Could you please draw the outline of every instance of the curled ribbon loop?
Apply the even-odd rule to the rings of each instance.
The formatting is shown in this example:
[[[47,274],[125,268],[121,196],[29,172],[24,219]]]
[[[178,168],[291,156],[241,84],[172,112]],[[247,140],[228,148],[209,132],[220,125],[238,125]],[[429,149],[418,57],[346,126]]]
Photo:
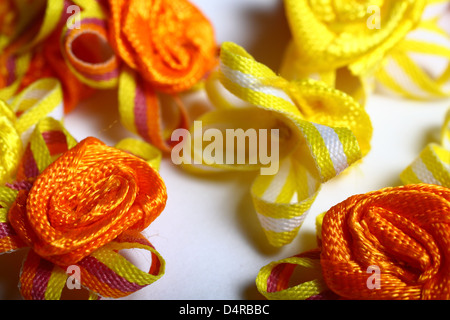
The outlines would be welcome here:
[[[0,137],[0,147],[2,151],[0,155],[0,184],[3,184],[11,180],[15,174],[23,151],[23,146],[28,140],[30,133],[38,122],[45,117],[50,114],[56,117],[61,117],[63,112],[62,99],[62,92],[60,84],[56,79],[50,78],[37,81],[31,85],[19,95],[13,99],[10,105],[0,100],[0,125],[2,133]]]
[[[173,112],[172,117],[172,123],[167,123],[163,118],[162,104],[159,100],[158,93],[152,88],[150,84],[142,80],[138,74],[130,68],[124,67],[120,75],[119,82],[119,112],[122,124],[129,130],[143,138],[146,141],[156,146],[162,151],[169,152],[172,148],[174,144],[170,139],[170,133],[177,128],[187,128],[189,120],[188,112],[178,98],[174,97],[175,103],[178,112]],[[169,109],[170,105],[166,104],[164,108]]]
[[[319,248],[313,252],[320,252],[320,263],[311,266],[313,272],[308,274],[312,280],[290,287],[288,282],[295,266],[304,266],[310,254],[306,253],[290,258],[274,262],[262,268],[256,282],[259,291],[269,299],[362,299],[441,300],[450,298],[449,257],[448,253],[450,225],[449,212],[450,189],[440,186],[425,184],[412,184],[406,186],[387,188],[365,194],[353,196],[333,207],[324,214],[317,216]]]
[[[24,263],[20,279],[21,294],[27,299],[60,299],[68,277],[67,268],[73,266],[79,267],[81,284],[89,290],[92,298],[103,297],[123,297],[159,279],[164,273],[164,260],[141,233],[163,210],[166,202],[166,188],[156,169],[162,156],[159,151],[141,141],[127,139],[118,143],[116,148],[108,147],[95,138],[88,138],[77,144],[57,119],[45,118],[37,124],[21,159],[15,181],[0,187],[0,252],[10,252],[26,247],[31,248]],[[131,248],[139,248],[149,251],[152,257],[149,273],[139,270],[117,251]]]
[[[222,44],[220,59],[220,69],[217,76],[213,76],[210,81],[219,79],[225,88],[244,102],[246,106],[238,107],[228,102],[216,111],[209,112],[199,119],[204,129],[212,128],[224,131],[231,128],[240,130],[257,129],[258,140],[267,140],[273,142],[272,149],[273,165],[277,170],[267,166],[258,154],[249,154],[247,159],[259,159],[252,164],[249,160],[246,164],[219,162],[207,152],[207,146],[203,147],[197,140],[202,138],[193,126],[194,141],[191,145],[194,155],[194,164],[191,168],[196,168],[195,162],[199,159],[203,160],[203,168],[207,166],[215,169],[248,170],[261,169],[261,173],[254,182],[251,189],[254,205],[261,223],[270,243],[275,246],[282,246],[292,241],[301,225],[320,188],[320,184],[334,177],[358,160],[370,150],[371,122],[363,108],[349,96],[327,86],[323,83],[311,80],[295,82],[289,82],[278,76],[267,67],[257,62],[242,48],[230,42]],[[227,101],[225,96],[221,96],[215,85],[210,83],[206,85],[209,95],[217,102]],[[259,129],[271,131],[265,138]],[[279,144],[279,160],[273,157]],[[234,150],[225,150],[224,154],[236,152]],[[239,146],[245,150],[254,150],[249,147]],[[185,156],[184,162],[188,164],[192,163]],[[259,141],[260,147],[267,143]],[[279,133],[272,133],[272,129],[276,129]]]
[[[410,165],[401,173],[400,177],[403,183],[406,184],[425,183],[439,185],[447,187],[450,187],[450,173],[449,169],[450,149],[450,111],[448,111],[445,118],[445,121],[441,129],[441,139],[440,143],[430,143]]]
[[[269,300],[328,300],[337,298],[337,295],[332,292],[327,286],[322,277],[320,263],[320,250],[313,250],[271,263],[261,269],[257,276],[256,283],[259,291]],[[297,267],[301,267],[309,271],[307,275],[312,279],[293,286],[289,286],[289,281]]]
[[[287,49],[281,72],[287,79],[298,78],[318,77],[332,86],[343,90],[362,102],[370,91],[375,87],[381,91],[414,99],[432,99],[448,97],[449,91],[445,88],[449,81],[450,43],[450,36],[440,25],[440,14],[431,16],[426,14],[438,6],[438,13],[444,12],[448,3],[440,0],[422,1],[335,1],[323,2],[319,5],[313,1],[306,1],[285,0],[286,11],[293,39]],[[437,60],[443,63],[434,64]]]
[[[66,266],[74,264],[100,247],[109,242],[128,229],[144,230],[161,212],[165,203],[165,189],[154,169],[141,160],[116,149],[107,147],[94,138],[90,138],[83,141],[60,157],[39,175],[29,193],[21,192],[9,212],[9,219],[13,227],[22,239],[40,256],[58,265]],[[110,163],[111,158],[118,162],[115,166]]]

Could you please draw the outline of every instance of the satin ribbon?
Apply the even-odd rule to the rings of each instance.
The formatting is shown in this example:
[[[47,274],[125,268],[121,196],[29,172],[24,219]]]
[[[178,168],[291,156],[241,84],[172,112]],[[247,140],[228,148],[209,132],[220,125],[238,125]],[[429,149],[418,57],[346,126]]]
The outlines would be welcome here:
[[[204,129],[212,128],[221,130],[224,137],[226,129],[267,129],[279,129],[279,135],[271,138],[279,140],[279,169],[277,173],[269,175],[260,174],[253,183],[251,190],[253,201],[258,217],[270,243],[275,246],[280,246],[290,243],[296,235],[323,183],[333,178],[358,160],[370,150],[371,122],[364,110],[358,103],[346,94],[328,87],[324,83],[310,80],[294,82],[290,82],[278,76],[267,67],[253,59],[244,49],[233,43],[228,42],[221,45],[220,66],[218,73],[211,76],[206,85],[206,89],[212,101],[217,103],[218,110],[209,112],[198,119]],[[190,129],[193,141],[189,141],[193,154],[194,162],[184,158],[188,170],[257,170],[265,167],[263,162],[239,164],[218,163],[208,157],[204,147],[194,141],[201,138],[195,130],[195,126]],[[240,107],[227,98],[230,92],[241,99],[245,106]],[[248,158],[258,159],[258,155],[249,154]],[[244,149],[249,153],[251,149],[247,144]],[[234,153],[236,150],[225,150],[224,155],[228,152]],[[228,92],[223,92],[223,86]],[[203,165],[196,165],[196,161]]]
[[[24,299],[60,299],[68,277],[67,268],[70,264],[79,267],[81,285],[89,290],[91,299],[106,297],[119,298],[130,294],[156,281],[164,274],[165,264],[164,260],[151,244],[141,233],[161,212],[165,204],[165,187],[156,170],[162,155],[157,149],[143,142],[132,139],[123,140],[114,148],[107,147],[95,138],[88,138],[79,143],[66,131],[60,122],[51,118],[45,118],[37,124],[24,153],[15,180],[0,187],[0,252],[11,252],[26,247],[31,247],[23,265],[20,278],[20,289]],[[149,272],[141,271],[119,253],[121,249],[139,248],[151,252],[152,260]],[[133,190],[139,187],[139,196],[135,202]],[[117,196],[116,200],[105,200],[113,193]],[[49,223],[42,223],[42,213]],[[38,203],[51,203],[41,208]],[[107,175],[101,179],[100,171]],[[58,187],[58,181],[64,181],[62,185]],[[51,191],[49,185],[56,189]]]
[[[447,2],[442,0],[420,1],[398,1],[356,2],[333,1],[319,4],[309,1],[285,0],[286,12],[293,38],[287,49],[280,73],[288,79],[318,78],[337,88],[346,92],[364,104],[368,95],[376,88],[387,93],[420,100],[448,97],[449,93],[447,86],[449,82],[450,37],[439,24],[440,14],[446,10]],[[374,6],[379,8],[380,28],[374,28],[368,24],[378,12],[369,10]],[[438,14],[431,15],[425,14],[437,7]],[[432,66],[434,62],[440,62],[436,66]]]
[[[105,2],[79,0],[69,1],[57,0],[35,3],[34,12],[44,12],[43,16],[35,17],[25,3],[20,1],[18,7],[10,6],[9,0],[0,12],[7,24],[5,28],[18,31],[3,34],[0,40],[0,82],[0,99],[7,100],[38,79],[49,77],[59,78],[63,86],[65,112],[70,112],[83,100],[93,94],[95,90],[118,89],[119,113],[122,124],[129,130],[166,152],[172,148],[169,132],[175,128],[188,128],[188,114],[179,96],[196,86],[216,64],[216,47],[213,28],[208,20],[196,7],[186,0],[168,1],[141,0],[128,2],[112,0]],[[73,17],[68,8],[75,4],[81,11],[76,17],[77,26],[66,22]],[[163,103],[159,97],[164,94],[171,98],[174,103]],[[41,24],[34,24],[37,19],[43,19]]]

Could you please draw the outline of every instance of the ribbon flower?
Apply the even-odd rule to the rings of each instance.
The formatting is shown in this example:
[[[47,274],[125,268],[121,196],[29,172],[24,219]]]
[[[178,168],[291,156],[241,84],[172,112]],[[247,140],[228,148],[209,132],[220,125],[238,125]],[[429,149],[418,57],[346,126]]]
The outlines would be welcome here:
[[[317,77],[334,87],[342,89],[362,102],[374,83],[382,91],[414,99],[432,99],[448,97],[450,93],[446,87],[449,81],[450,43],[449,35],[440,24],[441,14],[447,9],[448,1],[438,0],[427,0],[412,1],[408,0],[352,1],[284,0],[286,12],[293,38],[287,49],[281,72],[281,74],[290,79]]]
[[[164,274],[164,260],[141,233],[163,211],[167,198],[165,185],[157,172],[143,157],[157,162],[158,152],[144,143],[128,139],[120,142],[116,148],[108,147],[95,138],[87,138],[78,144],[57,120],[46,118],[38,122],[20,162],[15,181],[0,187],[0,253],[9,252],[27,247],[31,248],[24,263],[20,277],[20,290],[25,299],[59,299],[68,277],[67,268],[79,268],[79,283],[89,290],[91,298],[104,297],[116,298],[126,296],[159,279]],[[121,249],[139,248],[149,251],[153,257],[149,273],[141,271],[119,253]],[[128,151],[140,149],[139,158]]]
[[[168,93],[177,93],[189,89],[202,79],[205,75],[215,65],[216,46],[214,40],[214,34],[210,23],[198,9],[186,0],[159,1],[147,1],[137,0],[127,1],[109,0],[112,15],[110,32],[113,46],[120,56],[130,68],[139,72],[144,79],[156,90]]]
[[[323,182],[333,178],[368,152],[370,148],[371,130],[371,122],[363,108],[351,97],[314,80],[290,82],[278,76],[265,66],[257,62],[242,48],[235,44],[227,42],[221,46],[219,74],[213,74],[207,84],[207,91],[211,99],[219,109],[208,113],[199,118],[204,131],[196,132],[194,124],[194,143],[189,145],[194,155],[194,161],[203,160],[200,169],[210,168],[232,170],[244,170],[267,169],[255,150],[255,145],[240,145],[226,148],[225,153],[233,154],[238,150],[249,150],[246,163],[228,163],[217,161],[217,155],[223,151],[218,147],[215,156],[211,156],[211,144],[207,146],[197,142],[208,129],[225,131],[235,129],[257,131],[259,148],[267,147],[267,138],[279,143],[279,159],[274,160],[280,169],[275,173],[258,175],[251,188],[252,197],[257,214],[270,243],[275,246],[282,246],[292,241],[301,225]],[[246,104],[239,108],[238,103],[232,103],[221,93],[217,78],[227,90],[239,98]],[[188,158],[183,154],[182,158],[189,168],[196,168]],[[273,129],[279,131],[264,137],[261,132]],[[251,162],[250,158],[259,160]]]
[[[257,279],[258,290],[267,297],[275,299],[333,299],[337,298],[352,299],[377,299],[438,300],[450,298],[450,264],[449,257],[450,209],[450,189],[440,186],[424,184],[410,185],[383,189],[365,194],[353,196],[333,207],[324,215],[318,216],[318,229],[321,245],[314,257],[312,253],[307,253],[273,263],[261,269]],[[288,288],[289,279],[297,265],[311,267],[316,279]]]

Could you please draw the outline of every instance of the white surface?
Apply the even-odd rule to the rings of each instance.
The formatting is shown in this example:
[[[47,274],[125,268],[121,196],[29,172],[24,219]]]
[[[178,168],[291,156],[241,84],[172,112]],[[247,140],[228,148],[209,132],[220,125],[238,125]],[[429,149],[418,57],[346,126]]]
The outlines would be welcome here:
[[[291,244],[279,249],[272,248],[267,242],[253,208],[249,192],[255,174],[234,174],[206,177],[193,176],[183,171],[171,163],[170,157],[164,158],[160,172],[168,188],[168,200],[166,208],[160,217],[144,232],[166,261],[166,273],[159,281],[126,298],[129,299],[199,300],[208,299],[262,299],[255,286],[255,279],[260,268],[273,261],[316,247],[315,216],[352,195],[399,184],[399,174],[419,153],[427,143],[436,140],[445,113],[450,104],[448,100],[444,101],[425,103],[396,99],[376,95],[369,98],[367,111],[371,117],[374,128],[371,152],[364,159],[337,178],[324,185],[296,239]],[[218,42],[233,41],[244,47],[259,61],[277,69],[284,47],[290,37],[280,0],[193,0],[214,24]],[[67,129],[79,140],[89,136],[96,136],[111,146],[129,134],[118,122],[116,94],[113,90],[98,93],[90,102],[67,116],[65,121]],[[15,297],[20,261],[20,255],[13,258],[2,255],[0,259],[1,299]]]

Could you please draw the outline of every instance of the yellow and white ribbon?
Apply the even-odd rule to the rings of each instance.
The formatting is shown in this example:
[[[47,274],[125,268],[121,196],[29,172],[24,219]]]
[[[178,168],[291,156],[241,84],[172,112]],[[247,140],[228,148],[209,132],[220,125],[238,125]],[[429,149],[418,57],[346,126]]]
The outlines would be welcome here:
[[[426,183],[450,187],[450,111],[448,111],[446,115],[444,123],[441,129],[441,139],[440,143],[429,143],[415,160],[401,173],[400,177],[404,185],[405,184]]]
[[[259,146],[264,145],[264,139],[275,139],[279,146],[278,172],[265,175],[262,170],[252,185],[251,190],[254,206],[260,221],[270,243],[275,246],[280,246],[290,243],[296,235],[322,184],[336,176],[359,159],[369,151],[372,131],[370,119],[361,106],[351,97],[320,82],[311,80],[290,82],[278,76],[266,66],[256,61],[244,49],[233,43],[227,42],[221,46],[220,69],[209,81],[215,81],[219,79],[224,88],[240,99],[245,104],[241,108],[228,100],[216,83],[208,83],[206,87],[211,100],[219,103],[218,110],[210,112],[199,118],[203,128],[202,136],[208,128],[218,130],[225,136],[228,129],[243,130],[254,129],[258,136]],[[209,145],[203,147],[197,140],[203,138],[194,128],[192,128],[193,138],[191,145],[195,160],[202,159],[202,167],[226,170],[248,170],[267,169],[267,165],[258,157],[256,148],[247,147],[248,159],[258,159],[258,161],[237,164],[224,161],[220,164],[207,153]],[[224,154],[233,154],[246,146],[239,146],[231,150],[225,146]],[[266,134],[273,129],[278,129],[278,134]]]

